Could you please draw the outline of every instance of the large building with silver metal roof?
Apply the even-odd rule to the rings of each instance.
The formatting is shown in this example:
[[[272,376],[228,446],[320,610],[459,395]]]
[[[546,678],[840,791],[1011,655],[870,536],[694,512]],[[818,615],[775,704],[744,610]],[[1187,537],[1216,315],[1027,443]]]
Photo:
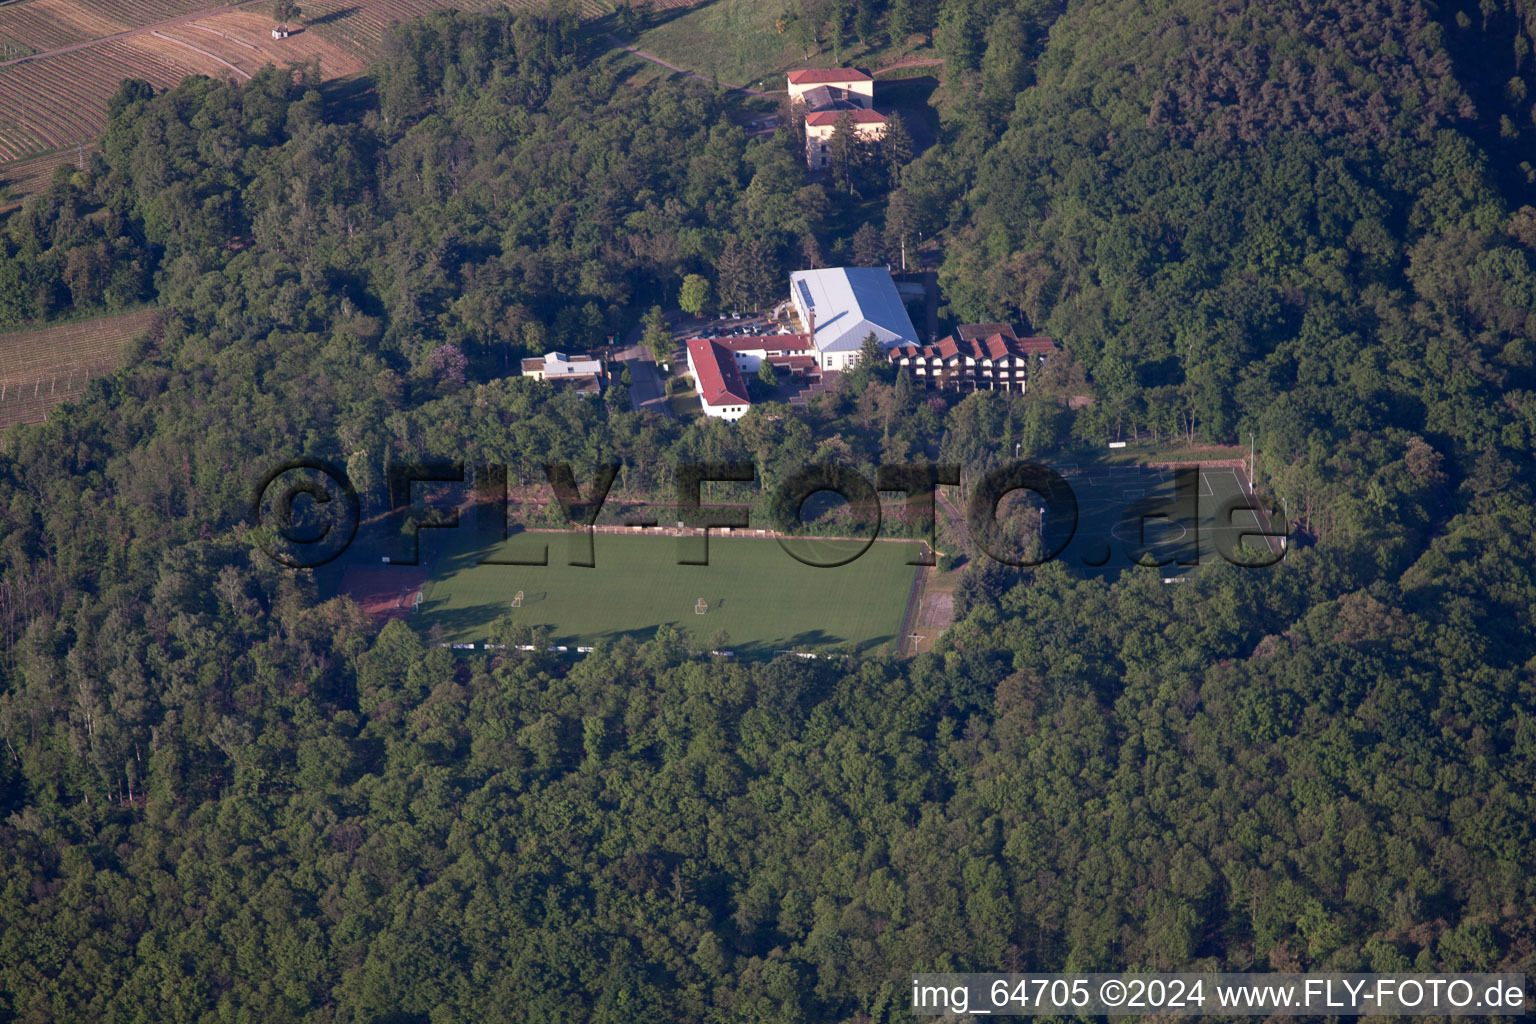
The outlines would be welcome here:
[[[883,268],[845,268],[799,271],[791,274],[791,300],[807,333],[811,333],[820,370],[844,371],[857,363],[864,339],[872,332],[883,348],[919,344],[919,339],[889,271]]]

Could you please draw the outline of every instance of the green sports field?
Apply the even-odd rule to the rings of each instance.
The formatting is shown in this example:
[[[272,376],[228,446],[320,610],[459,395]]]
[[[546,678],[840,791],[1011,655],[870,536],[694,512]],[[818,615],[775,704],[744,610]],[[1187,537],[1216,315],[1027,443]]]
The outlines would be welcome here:
[[[663,622],[683,628],[701,641],[724,629],[737,656],[771,656],[775,651],[849,645],[865,652],[894,644],[916,570],[905,563],[916,550],[911,544],[879,542],[849,565],[820,569],[799,563],[771,539],[709,538],[709,565],[678,565],[680,541],[674,538],[600,534],[594,537],[595,568],[571,567],[568,535],[526,532],[486,547],[425,539],[423,553],[432,542],[430,582],[411,624],[424,631],[439,623],[448,642],[485,642],[492,623],[503,614],[512,614],[518,623],[545,628],[556,644],[589,645],[625,635],[648,639]],[[547,543],[549,566],[481,564],[485,559],[536,559]],[[524,594],[521,608],[510,607],[519,590]],[[701,597],[708,607],[704,615],[695,610]]]

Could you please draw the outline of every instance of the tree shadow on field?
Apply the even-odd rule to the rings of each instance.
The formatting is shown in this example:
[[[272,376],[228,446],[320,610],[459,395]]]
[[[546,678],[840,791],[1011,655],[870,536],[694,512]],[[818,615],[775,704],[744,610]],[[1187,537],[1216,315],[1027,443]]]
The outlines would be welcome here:
[[[304,25],[310,27],[332,23],[359,12],[362,8],[359,6],[344,7],[305,19]],[[303,29],[296,26],[290,29],[295,34]]]

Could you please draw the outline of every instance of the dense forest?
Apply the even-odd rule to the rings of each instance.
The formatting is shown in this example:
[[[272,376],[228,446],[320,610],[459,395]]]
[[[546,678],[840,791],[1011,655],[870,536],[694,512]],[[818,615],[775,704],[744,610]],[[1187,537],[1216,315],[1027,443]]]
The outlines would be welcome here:
[[[194,78],[167,92],[125,82],[98,154],[0,224],[0,323],[20,323],[156,301],[160,324],[80,401],[0,439],[0,1019],[414,1021],[885,1021],[905,1019],[904,980],[915,969],[1536,970],[1536,642],[1531,455],[1536,439],[1536,213],[1530,196],[1532,13],[1522,1],[1433,6],[1411,0],[1295,4],[861,0],[815,8],[850,31],[932,35],[945,61],[937,142],[909,160],[868,152],[854,188],[807,175],[792,131],[749,137],[728,94],[697,80],[630,82],[634,67],[565,12],[437,16],[400,26],[366,93],[323,93],[310,73],[271,70],[240,86]],[[623,464],[622,491],[664,492],[678,460],[752,458],[766,487],[805,461],[954,460],[971,470],[1152,431],[1190,443],[1262,438],[1261,479],[1289,500],[1302,529],[1284,565],[1260,572],[1213,564],[1179,588],[1141,571],[1084,580],[1056,563],[1023,574],[967,569],[956,626],[918,658],[728,663],[679,630],[602,646],[589,657],[456,655],[270,562],[246,519],[247,488],[278,458],[334,457],[373,495],[392,462],[430,456],[505,462],[531,482],[542,460]],[[854,247],[851,215],[873,210],[881,240],[918,228],[943,246],[941,284],[953,318],[1014,319],[1057,338],[1067,354],[1029,395],[936,396],[867,366],[803,411],[764,403],[736,425],[634,413],[620,384],[597,402],[507,375],[521,355],[597,345],[676,299],[688,273],[753,302],[780,298],[788,270]]]

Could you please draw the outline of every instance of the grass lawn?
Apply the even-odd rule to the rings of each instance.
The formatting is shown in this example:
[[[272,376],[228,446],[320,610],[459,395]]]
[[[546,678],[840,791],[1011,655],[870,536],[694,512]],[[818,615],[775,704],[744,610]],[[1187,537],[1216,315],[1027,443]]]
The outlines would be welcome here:
[[[753,0],[715,0],[687,8],[676,8],[658,13],[659,22],[641,33],[633,43],[640,49],[675,65],[731,85],[781,91],[786,88],[782,72],[793,67],[870,66],[897,55],[897,48],[886,46],[867,47],[851,37],[839,62],[835,59],[827,42],[809,56],[791,41],[788,33],[780,34],[777,23],[785,6]],[[926,47],[921,48],[924,54],[932,52]]]
[[[1114,464],[1144,464],[1154,462],[1192,462],[1246,458],[1249,450],[1247,444],[1224,446],[1193,446],[1177,441],[1154,442],[1143,440],[1130,442],[1126,448],[1104,451],[1096,451],[1084,456],[1092,461]]]
[[[662,12],[663,21],[641,33],[634,45],[673,64],[702,75],[714,77],[726,84],[763,88],[762,79],[802,58],[802,53],[778,32],[775,22],[783,9],[777,5],[739,0],[718,0],[695,7]],[[768,84],[766,88],[783,88],[783,81]]]
[[[441,623],[448,641],[483,643],[495,618],[509,612],[528,625],[546,628],[560,645],[592,644],[626,635],[647,639],[662,622],[677,625],[702,640],[723,629],[738,656],[771,656],[776,650],[851,645],[866,653],[894,642],[916,570],[905,564],[915,548],[903,543],[875,543],[857,560],[837,568],[813,568],[794,559],[773,540],[710,536],[707,566],[677,565],[680,541],[673,538],[600,534],[595,537],[595,569],[569,566],[569,538],[558,534],[523,533],[493,545],[480,546],[458,539],[456,531],[441,538],[423,534],[423,554],[433,558],[430,586],[412,624],[423,631]],[[549,566],[481,565],[479,558],[533,558],[548,544]],[[509,608],[518,591],[525,593],[522,608]],[[700,597],[708,603],[706,615],[694,611]]]
[[[674,394],[668,398],[668,403],[674,415],[683,420],[689,420],[703,415],[701,401],[695,389],[690,388],[686,391]]]

